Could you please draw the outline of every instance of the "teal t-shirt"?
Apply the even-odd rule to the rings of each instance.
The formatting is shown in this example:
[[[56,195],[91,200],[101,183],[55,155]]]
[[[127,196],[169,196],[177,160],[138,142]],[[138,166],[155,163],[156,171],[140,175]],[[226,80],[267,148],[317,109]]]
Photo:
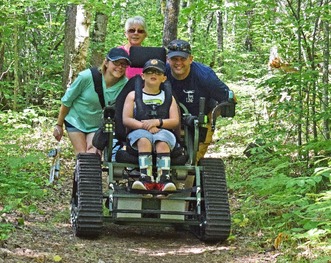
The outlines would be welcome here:
[[[78,76],[66,91],[61,101],[65,106],[70,108],[69,112],[65,118],[65,120],[78,129],[86,133],[95,132],[100,125],[102,116],[102,110],[97,93],[95,91],[91,70],[87,69],[78,74]],[[102,75],[102,82],[105,101],[105,105],[114,104],[117,97],[127,82],[128,81],[126,77],[123,78],[113,86],[107,87]]]

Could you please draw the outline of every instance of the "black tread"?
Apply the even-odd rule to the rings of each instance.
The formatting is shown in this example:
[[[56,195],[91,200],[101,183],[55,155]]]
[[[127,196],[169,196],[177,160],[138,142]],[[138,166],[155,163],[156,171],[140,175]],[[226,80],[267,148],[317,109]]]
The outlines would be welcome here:
[[[200,160],[199,164],[203,167],[201,175],[202,181],[202,193],[204,197],[204,202],[202,205],[202,215],[200,219],[201,227],[195,228],[195,232],[201,240],[208,242],[218,242],[226,240],[229,236],[231,227],[230,211],[228,197],[226,184],[225,167],[223,161],[218,158],[205,158]]]
[[[102,177],[101,160],[99,155],[95,154],[84,153],[77,156],[75,172],[75,181],[77,188],[72,201],[71,212],[71,217],[72,225],[75,235],[81,237],[96,237],[101,234],[103,225],[103,206]]]

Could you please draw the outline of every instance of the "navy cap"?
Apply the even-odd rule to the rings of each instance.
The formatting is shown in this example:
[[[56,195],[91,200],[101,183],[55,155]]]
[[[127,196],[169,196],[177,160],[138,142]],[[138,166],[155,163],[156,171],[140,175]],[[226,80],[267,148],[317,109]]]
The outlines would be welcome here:
[[[125,59],[131,66],[131,61],[130,61],[128,53],[123,49],[121,48],[112,48],[109,52],[107,56],[107,59],[111,61],[116,61],[121,59]]]
[[[143,68],[143,72],[144,72],[148,69],[151,69],[152,68],[157,70],[163,73],[165,73],[166,67],[165,68],[165,63],[162,61],[158,59],[151,59],[149,60],[145,63],[145,64]]]
[[[179,39],[171,41],[167,47],[168,51],[168,55],[167,53],[168,58],[172,58],[173,57],[178,56],[186,58],[191,54],[191,47],[189,43],[183,40],[180,40]]]

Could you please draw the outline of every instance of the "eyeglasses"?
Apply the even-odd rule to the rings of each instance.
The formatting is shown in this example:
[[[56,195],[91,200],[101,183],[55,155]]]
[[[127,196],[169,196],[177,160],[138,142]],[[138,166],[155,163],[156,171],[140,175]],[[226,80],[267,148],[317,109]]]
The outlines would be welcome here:
[[[191,54],[191,48],[189,44],[187,43],[174,43],[172,44],[170,43],[167,48],[168,48],[169,51],[180,51],[185,52],[189,54]]]
[[[135,29],[131,28],[133,29],[128,29],[127,32],[132,34],[134,33],[143,34],[147,32],[143,29]]]
[[[125,62],[121,62],[118,60],[114,61],[111,62],[116,66],[121,66],[122,68],[126,68],[130,65],[129,64]]]
[[[161,76],[159,75],[164,75],[164,73],[160,71],[156,70],[146,70],[146,71],[142,73],[149,75],[155,74]]]

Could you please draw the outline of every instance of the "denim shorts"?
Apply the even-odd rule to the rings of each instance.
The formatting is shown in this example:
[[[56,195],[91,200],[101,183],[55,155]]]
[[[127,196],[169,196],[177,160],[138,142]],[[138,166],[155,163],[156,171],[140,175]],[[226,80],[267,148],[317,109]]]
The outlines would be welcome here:
[[[138,129],[129,133],[127,137],[129,141],[132,148],[137,150],[136,142],[141,138],[147,138],[151,143],[154,146],[156,142],[161,141],[166,142],[172,151],[176,144],[176,139],[175,135],[171,132],[165,129],[160,129],[160,131],[154,134],[151,133],[146,130],[142,129]]]
[[[64,122],[66,130],[68,131],[66,132],[81,132],[85,134],[87,134],[87,133],[80,130],[65,120]]]

